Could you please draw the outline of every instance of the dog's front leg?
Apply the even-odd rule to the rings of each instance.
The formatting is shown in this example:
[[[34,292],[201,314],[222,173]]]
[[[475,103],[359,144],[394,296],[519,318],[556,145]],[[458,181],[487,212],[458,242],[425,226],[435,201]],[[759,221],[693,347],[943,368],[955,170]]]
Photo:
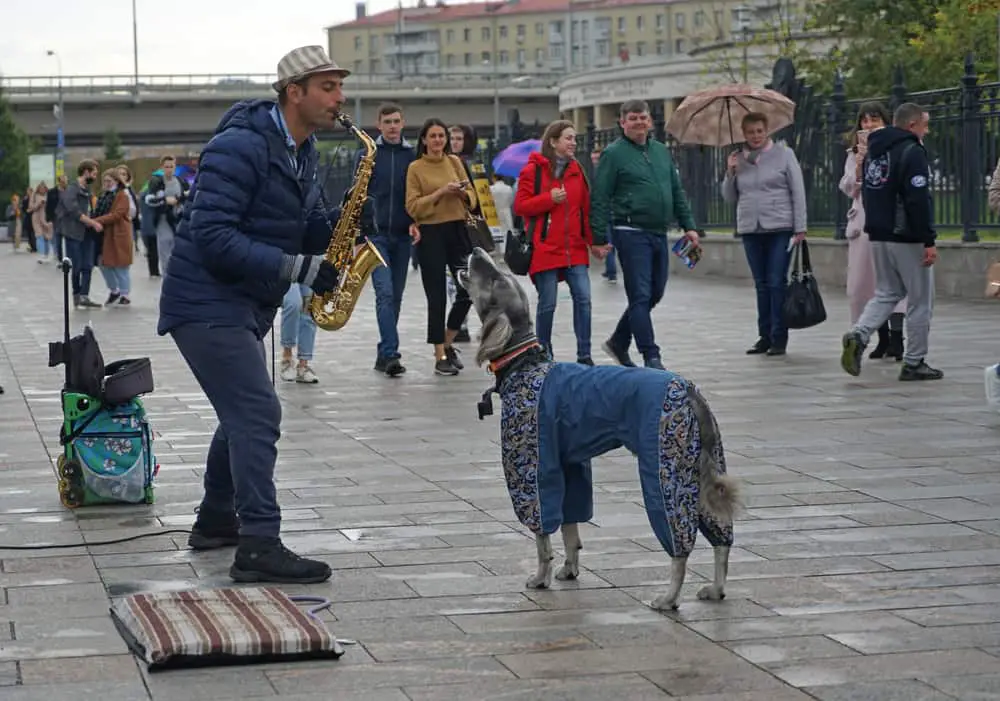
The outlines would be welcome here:
[[[686,571],[687,556],[682,557],[674,557],[671,561],[671,576],[669,585],[667,591],[653,599],[651,603],[652,608],[658,610],[676,610],[678,607],[678,598],[685,579]]]
[[[527,588],[540,589],[545,589],[551,587],[552,571],[552,561],[554,557],[549,535],[535,535],[538,564],[538,568],[536,574],[529,578],[526,583]]]
[[[721,600],[725,598],[725,588],[728,572],[728,565],[730,550],[730,546],[715,546],[713,551],[714,557],[714,574],[713,583],[700,589],[697,596],[701,600]]]
[[[579,575],[579,553],[583,546],[579,533],[579,524],[575,523],[564,523],[561,528],[565,552],[565,560],[564,565],[557,570],[555,574],[556,579],[561,580],[575,580]]]

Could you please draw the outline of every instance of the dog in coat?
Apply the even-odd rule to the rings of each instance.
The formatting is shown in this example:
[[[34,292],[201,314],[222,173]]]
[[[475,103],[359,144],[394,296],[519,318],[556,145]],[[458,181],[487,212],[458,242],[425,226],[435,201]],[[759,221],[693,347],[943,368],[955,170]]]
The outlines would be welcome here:
[[[480,365],[487,363],[497,382],[479,404],[480,417],[492,413],[491,392],[500,394],[502,463],[509,494],[518,520],[536,536],[538,571],[526,581],[529,588],[548,588],[551,584],[554,557],[550,536],[561,529],[565,553],[564,565],[553,573],[559,581],[578,577],[581,545],[579,525],[593,518],[591,459],[623,446],[637,457],[643,501],[652,530],[672,561],[669,587],[650,603],[657,610],[676,609],[686,572],[686,565],[699,529],[714,548],[714,581],[697,592],[700,600],[724,599],[730,548],[733,542],[733,517],[740,504],[737,481],[726,475],[725,456],[719,429],[708,404],[693,383],[670,371],[614,366],[590,366],[550,361],[534,335],[528,297],[514,276],[498,268],[489,254],[476,247],[465,270],[459,270],[459,282],[468,292],[483,326],[476,361]]]

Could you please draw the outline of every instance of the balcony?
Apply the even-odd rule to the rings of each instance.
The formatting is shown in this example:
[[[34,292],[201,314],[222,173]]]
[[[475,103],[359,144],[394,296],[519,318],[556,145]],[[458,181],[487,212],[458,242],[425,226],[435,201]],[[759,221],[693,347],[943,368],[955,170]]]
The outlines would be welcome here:
[[[409,56],[440,52],[439,42],[435,40],[407,41],[385,45],[383,52],[384,56]]]

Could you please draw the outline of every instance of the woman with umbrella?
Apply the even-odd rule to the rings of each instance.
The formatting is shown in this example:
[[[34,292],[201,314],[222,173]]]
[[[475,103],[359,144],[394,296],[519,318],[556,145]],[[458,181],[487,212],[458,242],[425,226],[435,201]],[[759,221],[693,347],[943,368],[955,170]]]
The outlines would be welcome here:
[[[526,223],[526,230],[532,232],[533,246],[529,274],[538,292],[536,331],[538,340],[552,357],[551,338],[559,281],[565,280],[569,286],[573,302],[573,325],[576,338],[577,363],[591,365],[591,294],[589,276],[590,247],[592,243],[590,227],[590,190],[581,165],[574,157],[576,146],[576,132],[571,121],[559,120],[548,125],[542,137],[540,152],[531,152],[526,166],[521,170],[513,207],[515,215],[523,217]]]

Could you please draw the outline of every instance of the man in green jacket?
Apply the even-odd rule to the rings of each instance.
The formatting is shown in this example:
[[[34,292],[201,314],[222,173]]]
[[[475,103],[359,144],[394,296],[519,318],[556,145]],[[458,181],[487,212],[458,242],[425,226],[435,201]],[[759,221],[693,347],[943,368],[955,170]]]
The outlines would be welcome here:
[[[641,100],[629,100],[620,109],[620,122],[624,135],[602,151],[591,195],[591,229],[597,245],[604,244],[609,227],[622,270],[628,305],[611,337],[604,343],[603,348],[618,364],[635,366],[628,353],[633,335],[647,367],[663,369],[659,348],[656,344],[650,313],[662,298],[667,281],[669,265],[668,227],[676,220],[696,246],[699,240],[694,220],[675,165],[667,146],[649,137],[651,121],[647,103]]]

